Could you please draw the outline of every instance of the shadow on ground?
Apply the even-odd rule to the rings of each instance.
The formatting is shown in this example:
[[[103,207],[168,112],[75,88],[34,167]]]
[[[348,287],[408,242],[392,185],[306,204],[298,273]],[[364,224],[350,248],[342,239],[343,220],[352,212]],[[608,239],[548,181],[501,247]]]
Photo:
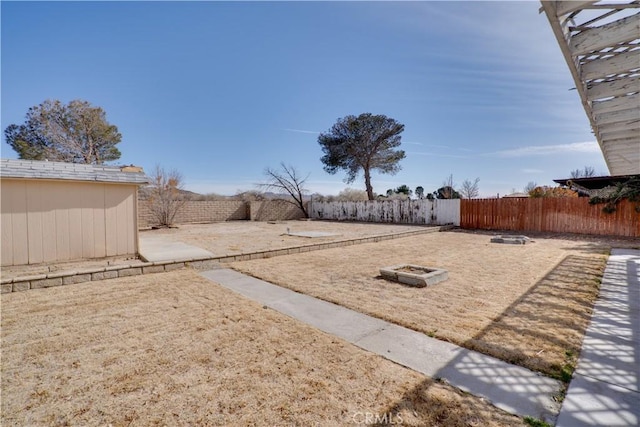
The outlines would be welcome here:
[[[510,306],[487,327],[463,344],[463,346],[562,380],[566,384],[570,380],[578,357],[585,332],[588,326],[606,261],[603,257],[580,255],[569,255]],[[435,384],[430,378],[405,393],[399,400],[384,411],[390,414],[407,414],[407,425],[411,425],[411,419],[419,420],[424,417],[433,417],[432,412],[438,408],[438,403],[427,397],[429,388]],[[488,367],[478,367],[471,369],[472,365],[463,359],[469,356],[463,353],[455,358],[435,376],[446,382],[446,370],[453,368],[460,374],[467,375],[465,366],[469,365],[468,382],[485,383],[484,387],[494,387],[504,373]],[[501,384],[505,390],[535,400],[540,393],[535,382],[528,380],[526,384]],[[558,395],[555,402],[548,402],[548,407],[539,414],[538,418],[553,423],[557,415],[564,390],[558,390]],[[440,425],[478,425],[473,419],[461,420],[448,420],[448,412],[442,411]],[[458,408],[462,413],[473,414],[476,408]],[[383,420],[378,426],[394,424]]]

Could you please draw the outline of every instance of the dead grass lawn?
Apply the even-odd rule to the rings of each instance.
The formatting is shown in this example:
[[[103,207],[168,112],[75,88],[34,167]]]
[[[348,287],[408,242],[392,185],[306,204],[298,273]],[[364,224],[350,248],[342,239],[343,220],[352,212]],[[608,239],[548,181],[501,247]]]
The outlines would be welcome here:
[[[463,346],[560,378],[567,363],[569,371],[578,354],[589,319],[606,259],[607,248],[602,245],[571,240],[537,238],[535,243],[524,245],[491,244],[487,235],[461,232],[442,232],[393,240],[288,256],[234,263],[233,268],[279,285],[354,309]],[[379,275],[379,268],[405,263],[448,269],[448,281],[427,288],[414,288],[384,280]]]
[[[173,229],[163,229],[143,231],[140,235],[142,240],[147,236],[162,236],[173,241],[178,241],[205,249],[217,256],[230,255],[295,247],[305,245],[323,243],[379,235],[418,230],[428,227],[411,225],[343,222],[291,220],[272,222],[239,221],[205,224],[185,224]],[[308,231],[319,231],[335,234],[332,236],[309,238],[286,234],[288,229],[292,233]]]
[[[498,410],[482,400],[441,384],[245,299],[206,280],[189,269],[174,272],[73,285],[2,295],[2,373],[1,425],[59,426],[66,425],[167,425],[345,425],[364,420],[367,412],[381,415],[392,410],[395,422],[401,417],[405,425],[490,426],[524,425],[521,420]],[[297,270],[304,266],[304,256],[294,265],[284,257],[279,260]]]

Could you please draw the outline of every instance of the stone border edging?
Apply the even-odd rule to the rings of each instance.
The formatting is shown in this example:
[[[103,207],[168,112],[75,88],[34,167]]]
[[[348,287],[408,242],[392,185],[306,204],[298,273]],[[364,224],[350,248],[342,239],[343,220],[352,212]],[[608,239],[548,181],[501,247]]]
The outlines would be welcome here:
[[[214,257],[203,257],[155,262],[150,262],[103,267],[73,271],[68,271],[17,277],[0,280],[0,293],[7,293],[37,289],[123,277],[172,271],[180,268],[189,267],[199,270],[208,270],[217,267],[219,263],[254,260],[307,252],[382,241],[411,236],[449,230],[455,226],[441,226],[418,230],[388,234],[323,243],[318,243],[285,248],[253,252],[235,255],[226,255]]]

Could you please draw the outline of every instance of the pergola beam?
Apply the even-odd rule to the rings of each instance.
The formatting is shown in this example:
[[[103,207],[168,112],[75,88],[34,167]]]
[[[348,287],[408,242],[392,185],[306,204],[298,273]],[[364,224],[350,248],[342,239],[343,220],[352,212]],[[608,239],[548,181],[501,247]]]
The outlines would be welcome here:
[[[630,138],[636,137],[640,132],[640,127],[635,128],[627,129],[621,131],[613,132],[601,132],[601,137],[606,139],[608,141],[619,139]]]
[[[632,108],[639,108],[640,104],[640,93],[635,94],[622,97],[613,98],[609,100],[603,101],[594,101],[592,104],[592,109],[595,115],[599,114],[618,111],[624,110]]]
[[[595,116],[596,121],[601,125],[611,124],[620,122],[624,122],[626,123],[634,121],[640,121],[640,108],[634,108],[621,111],[617,111],[608,113],[599,114]]]
[[[611,81],[594,83],[589,84],[586,91],[588,101],[593,101],[599,99],[624,95],[629,93],[640,92],[640,76],[636,76]]]
[[[640,123],[628,123],[620,122],[622,123],[609,124],[603,125],[598,128],[600,134],[604,134],[612,132],[616,132],[626,130],[630,130],[637,129]]]
[[[599,27],[593,27],[581,32],[571,39],[570,48],[573,56],[582,55],[591,52],[597,51],[604,48],[631,41],[637,38],[640,31],[640,14],[635,14]]]
[[[610,173],[614,175],[640,174],[640,13],[633,13],[640,8],[640,2],[627,0],[609,2],[591,1],[548,1],[542,0],[541,4],[573,78],[575,86]],[[589,13],[582,10],[590,9]]]
[[[593,60],[582,65],[581,77],[586,80],[590,80],[623,73],[633,69],[640,68],[640,64],[638,60],[639,55],[637,51],[626,51],[626,52],[618,54],[612,57]]]
[[[559,18],[569,13],[573,12],[582,8],[590,5],[596,3],[596,1],[557,1],[555,9],[555,16]]]

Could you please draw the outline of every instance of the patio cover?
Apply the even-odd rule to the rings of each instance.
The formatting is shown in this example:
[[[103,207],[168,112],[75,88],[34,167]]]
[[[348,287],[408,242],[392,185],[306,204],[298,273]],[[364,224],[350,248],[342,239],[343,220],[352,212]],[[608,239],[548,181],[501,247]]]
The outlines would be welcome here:
[[[640,174],[640,1],[620,1],[541,1],[542,7],[549,21],[573,77],[583,105],[611,175],[627,175]]]

